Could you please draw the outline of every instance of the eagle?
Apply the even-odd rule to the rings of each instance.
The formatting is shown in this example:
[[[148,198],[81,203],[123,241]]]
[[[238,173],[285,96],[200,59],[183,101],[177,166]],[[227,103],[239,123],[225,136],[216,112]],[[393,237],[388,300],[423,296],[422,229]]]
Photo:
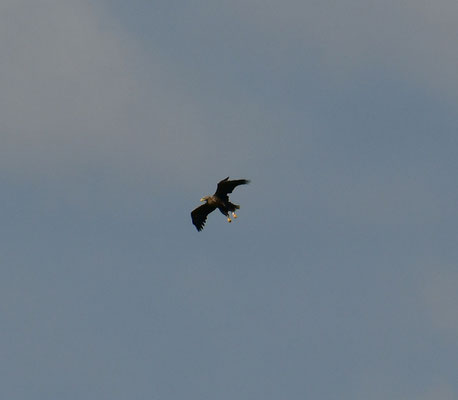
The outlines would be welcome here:
[[[237,218],[235,211],[240,208],[240,206],[232,203],[229,200],[228,194],[232,192],[236,186],[248,184],[250,181],[246,179],[231,180],[227,177],[218,183],[216,192],[211,196],[206,196],[200,199],[200,201],[205,203],[194,209],[191,213],[192,222],[198,231],[202,230],[206,222],[207,216],[217,208],[221,213],[227,217],[227,221],[231,223],[230,213],[232,213],[233,218]]]

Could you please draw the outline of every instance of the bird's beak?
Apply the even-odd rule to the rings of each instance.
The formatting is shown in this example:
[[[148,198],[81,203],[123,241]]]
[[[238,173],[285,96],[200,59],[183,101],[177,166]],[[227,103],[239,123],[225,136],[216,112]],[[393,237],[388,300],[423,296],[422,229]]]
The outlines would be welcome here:
[[[205,200],[206,199],[202,198],[201,197],[200,202],[204,202]]]

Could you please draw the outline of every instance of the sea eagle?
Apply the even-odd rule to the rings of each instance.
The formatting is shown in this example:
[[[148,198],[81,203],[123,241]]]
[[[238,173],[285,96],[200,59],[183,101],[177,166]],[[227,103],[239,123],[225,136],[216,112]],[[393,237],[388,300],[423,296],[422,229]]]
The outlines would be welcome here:
[[[247,184],[251,181],[245,179],[231,180],[227,177],[218,183],[216,192],[211,196],[205,196],[199,200],[206,203],[196,208],[191,212],[192,222],[198,231],[202,230],[205,224],[208,215],[217,208],[219,209],[222,214],[226,216],[228,223],[232,221],[229,214],[231,211],[233,218],[238,218],[234,211],[240,208],[240,206],[232,203],[229,201],[228,194],[232,192],[236,186]]]

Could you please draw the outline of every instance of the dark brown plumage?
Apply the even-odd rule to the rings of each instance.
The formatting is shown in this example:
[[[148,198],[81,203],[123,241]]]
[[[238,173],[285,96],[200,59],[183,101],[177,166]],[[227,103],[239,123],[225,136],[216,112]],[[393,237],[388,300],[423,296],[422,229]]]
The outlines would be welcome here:
[[[206,202],[191,212],[192,222],[198,231],[202,230],[205,224],[208,215],[216,209],[218,208],[222,214],[226,216],[228,223],[232,221],[229,215],[230,211],[234,218],[238,218],[234,211],[240,208],[240,206],[232,203],[229,200],[228,194],[232,192],[238,185],[248,184],[251,181],[244,179],[234,180],[230,181],[228,177],[218,183],[216,192],[211,196],[205,196],[200,200]]]

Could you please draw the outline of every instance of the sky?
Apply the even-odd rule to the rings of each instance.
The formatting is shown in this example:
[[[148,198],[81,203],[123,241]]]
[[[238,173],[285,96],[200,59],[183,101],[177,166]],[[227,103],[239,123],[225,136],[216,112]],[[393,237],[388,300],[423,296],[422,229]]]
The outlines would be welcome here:
[[[1,0],[0,5],[0,198],[0,397],[7,399],[227,399],[452,400],[458,398],[458,183],[458,72],[458,2],[447,0],[364,1],[226,0],[165,1]],[[252,179],[250,185],[235,189],[230,199],[241,206],[238,219],[229,225],[220,213],[211,214],[202,233],[191,224],[190,212],[224,177]]]

